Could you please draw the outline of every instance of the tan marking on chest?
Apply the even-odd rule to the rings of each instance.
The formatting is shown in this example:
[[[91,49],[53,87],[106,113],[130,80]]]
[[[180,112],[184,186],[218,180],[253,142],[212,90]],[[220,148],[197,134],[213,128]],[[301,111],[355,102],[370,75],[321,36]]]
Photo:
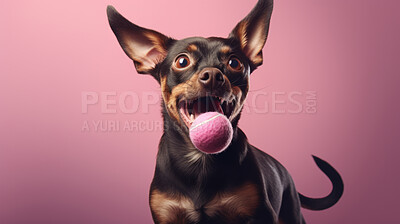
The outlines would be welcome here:
[[[150,202],[150,206],[153,213],[159,224],[183,224],[191,222],[196,222],[199,218],[199,213],[195,209],[192,201],[189,199],[180,195],[168,195],[157,190],[154,190],[151,194]]]
[[[235,189],[217,194],[214,198],[203,206],[204,213],[211,218],[215,217],[222,218],[225,223],[231,223],[229,224],[239,223],[244,218],[253,216],[260,202],[259,193],[258,189],[255,184],[247,183]],[[192,200],[181,195],[172,195],[161,192],[157,190],[152,191],[150,201],[150,207],[158,223],[163,224],[182,224],[200,221],[200,211],[196,210]]]
[[[253,216],[260,202],[259,194],[258,189],[255,184],[247,183],[236,189],[231,191],[220,193],[205,206],[205,212],[209,217],[217,216],[224,217],[225,220],[227,220],[227,223],[238,223],[240,220],[240,218],[249,217]]]

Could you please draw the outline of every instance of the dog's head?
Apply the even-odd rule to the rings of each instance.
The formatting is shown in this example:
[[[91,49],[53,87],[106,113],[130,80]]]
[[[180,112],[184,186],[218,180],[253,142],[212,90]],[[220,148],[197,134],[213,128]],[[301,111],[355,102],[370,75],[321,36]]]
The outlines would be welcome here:
[[[108,6],[107,11],[110,25],[124,51],[133,61],[138,73],[151,75],[160,83],[166,112],[176,123],[181,125],[187,131],[196,117],[200,114],[209,111],[218,111],[226,115],[235,127],[239,118],[249,87],[249,75],[259,66],[263,63],[262,50],[267,38],[272,8],[272,0],[259,0],[253,10],[241,21],[234,28],[227,38],[212,37],[208,38],[194,37],[178,40],[173,39],[153,30],[143,28],[131,23],[117,12],[112,6]]]

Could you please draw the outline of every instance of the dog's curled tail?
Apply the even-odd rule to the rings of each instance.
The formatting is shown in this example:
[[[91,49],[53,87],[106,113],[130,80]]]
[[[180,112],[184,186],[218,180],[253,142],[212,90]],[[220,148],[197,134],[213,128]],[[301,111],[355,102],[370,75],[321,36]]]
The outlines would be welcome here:
[[[323,210],[328,208],[334,205],[341,197],[343,193],[344,188],[343,181],[341,177],[337,171],[329,164],[325,161],[313,155],[313,158],[318,167],[326,174],[332,183],[332,190],[329,195],[323,198],[310,198],[303,195],[299,193],[299,197],[301,202],[301,207],[312,210]]]

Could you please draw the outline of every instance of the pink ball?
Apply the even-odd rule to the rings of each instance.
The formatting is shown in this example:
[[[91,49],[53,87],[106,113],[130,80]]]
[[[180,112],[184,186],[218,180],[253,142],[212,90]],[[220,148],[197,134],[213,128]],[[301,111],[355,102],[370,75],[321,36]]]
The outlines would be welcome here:
[[[200,115],[196,118],[192,124],[189,132],[190,138],[195,147],[201,151],[208,154],[214,154],[219,153],[225,150],[229,145],[232,139],[233,133],[232,125],[226,116],[220,113],[216,112],[207,112]]]

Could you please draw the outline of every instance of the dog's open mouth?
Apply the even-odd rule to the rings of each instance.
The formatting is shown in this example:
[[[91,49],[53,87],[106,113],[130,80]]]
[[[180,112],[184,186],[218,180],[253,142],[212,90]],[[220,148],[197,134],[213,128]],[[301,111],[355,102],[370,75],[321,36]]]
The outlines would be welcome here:
[[[208,96],[204,97],[201,97],[197,99],[191,100],[183,100],[179,102],[179,109],[180,115],[182,119],[188,128],[190,128],[193,122],[200,114],[208,112],[218,112],[224,114],[229,120],[232,113],[235,105],[235,101],[233,100],[229,102],[219,97],[213,96]]]

